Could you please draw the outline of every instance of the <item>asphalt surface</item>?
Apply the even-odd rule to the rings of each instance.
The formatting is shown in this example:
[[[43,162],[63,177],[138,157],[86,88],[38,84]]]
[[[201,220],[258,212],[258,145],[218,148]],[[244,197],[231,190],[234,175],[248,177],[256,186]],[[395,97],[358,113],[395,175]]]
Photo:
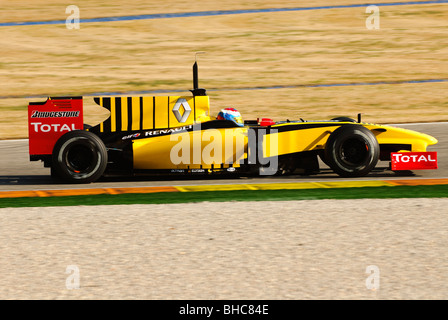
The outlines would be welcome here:
[[[103,179],[94,183],[85,185],[75,185],[55,183],[50,176],[50,169],[44,168],[41,162],[30,162],[28,152],[28,140],[10,140],[0,141],[0,191],[27,190],[85,188],[96,188],[166,186],[187,185],[222,184],[276,182],[301,182],[339,179],[338,181],[344,180],[333,174],[325,174],[309,176],[272,176],[251,178],[213,177],[204,178],[200,176],[190,177],[180,177],[162,178],[158,177]],[[429,170],[415,171],[413,176],[406,176],[407,179],[430,178],[448,178],[448,162],[444,159],[448,159],[448,122],[413,124],[402,124],[397,126],[429,134],[437,138],[439,143],[430,147],[428,151],[438,151],[439,170]],[[375,172],[366,177],[358,178],[363,180],[388,179],[394,179],[398,176],[391,172]],[[384,163],[379,165],[388,165]]]

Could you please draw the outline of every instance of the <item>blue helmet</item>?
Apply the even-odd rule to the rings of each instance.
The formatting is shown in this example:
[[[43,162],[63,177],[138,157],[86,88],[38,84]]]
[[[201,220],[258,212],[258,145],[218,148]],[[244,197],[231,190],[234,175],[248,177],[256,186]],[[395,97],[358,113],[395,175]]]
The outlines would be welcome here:
[[[232,121],[239,126],[244,126],[244,122],[243,121],[240,112],[233,108],[224,108],[226,109],[222,109],[218,114],[217,119],[220,120],[230,120]]]

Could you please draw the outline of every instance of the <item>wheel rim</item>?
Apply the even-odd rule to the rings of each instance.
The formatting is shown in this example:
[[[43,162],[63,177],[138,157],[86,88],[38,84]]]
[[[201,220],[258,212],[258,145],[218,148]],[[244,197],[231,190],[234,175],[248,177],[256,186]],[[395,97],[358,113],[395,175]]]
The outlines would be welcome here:
[[[369,148],[365,141],[355,138],[351,138],[346,140],[340,145],[339,152],[339,159],[344,163],[352,167],[356,167],[365,164],[366,159],[369,157]]]
[[[91,146],[82,144],[77,144],[70,147],[66,154],[66,164],[68,169],[75,174],[83,174],[88,173],[92,171],[96,164],[96,152]]]

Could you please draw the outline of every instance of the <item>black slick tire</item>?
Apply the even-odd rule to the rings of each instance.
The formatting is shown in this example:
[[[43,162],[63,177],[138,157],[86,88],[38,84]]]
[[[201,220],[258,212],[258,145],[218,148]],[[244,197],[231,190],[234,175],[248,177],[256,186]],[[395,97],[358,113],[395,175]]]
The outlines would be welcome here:
[[[333,132],[328,139],[325,148],[325,158],[330,168],[340,176],[345,177],[359,177],[367,175],[370,171],[374,169],[379,159],[380,149],[378,142],[374,134],[368,129],[360,125],[348,124],[340,127]]]
[[[64,134],[57,142],[54,147],[52,157],[52,170],[53,174],[65,182],[72,183],[90,183],[95,181],[102,176],[107,166],[108,157],[106,148],[102,140],[93,133],[86,131],[76,130]]]

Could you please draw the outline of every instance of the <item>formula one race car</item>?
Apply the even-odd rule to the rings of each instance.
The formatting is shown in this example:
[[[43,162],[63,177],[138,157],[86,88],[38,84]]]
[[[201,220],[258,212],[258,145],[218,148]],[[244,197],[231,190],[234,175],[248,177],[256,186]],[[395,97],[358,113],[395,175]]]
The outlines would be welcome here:
[[[198,87],[197,64],[193,66],[193,85],[192,96],[167,96],[95,97],[94,102],[110,111],[110,118],[92,128],[83,123],[83,97],[50,97],[44,102],[30,102],[28,110],[30,161],[42,160],[45,167],[50,167],[52,176],[70,183],[90,183],[105,175],[121,175],[130,176],[159,173],[166,174],[203,174],[232,173],[240,175],[266,175],[291,173],[314,174],[321,172],[319,159],[341,177],[358,177],[368,175],[377,165],[378,161],[390,161],[389,169],[394,171],[437,168],[437,152],[427,152],[427,147],[438,143],[434,137],[425,134],[390,126],[362,123],[359,115],[357,121],[343,117],[325,121],[288,121],[275,122],[267,118],[243,121],[236,109],[226,108],[216,118],[209,115],[209,99],[205,90]]]

